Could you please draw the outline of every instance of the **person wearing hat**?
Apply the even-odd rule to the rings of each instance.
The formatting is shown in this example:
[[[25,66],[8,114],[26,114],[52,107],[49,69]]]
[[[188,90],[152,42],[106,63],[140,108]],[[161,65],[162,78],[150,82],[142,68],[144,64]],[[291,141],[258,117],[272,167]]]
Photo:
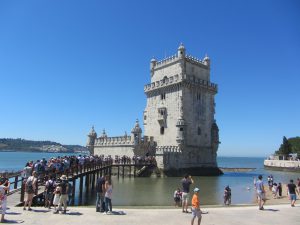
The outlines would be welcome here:
[[[202,213],[200,209],[199,194],[199,188],[196,187],[194,190],[194,194],[192,198],[192,216],[191,225],[194,225],[194,221],[197,216],[198,218],[198,225],[200,225],[202,216],[201,213]]]
[[[58,212],[62,209],[62,205],[64,206],[64,210],[63,210],[62,214],[66,214],[67,205],[68,197],[68,183],[66,175],[62,175],[60,178],[61,181],[60,186],[60,194],[61,194],[59,199],[59,203],[57,211],[54,212],[55,214],[60,213]]]

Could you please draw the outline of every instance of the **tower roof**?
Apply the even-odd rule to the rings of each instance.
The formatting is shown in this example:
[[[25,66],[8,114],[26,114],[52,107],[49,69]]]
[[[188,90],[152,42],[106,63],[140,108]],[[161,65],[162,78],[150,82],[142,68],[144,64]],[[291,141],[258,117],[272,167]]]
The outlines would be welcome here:
[[[142,129],[140,128],[138,119],[137,118],[135,125],[136,126],[132,129],[131,133],[142,133]]]
[[[94,129],[94,127],[93,125],[89,134],[89,136],[95,136],[96,138],[97,134]]]
[[[180,47],[179,45],[178,50],[184,50],[185,48],[183,44],[184,43],[180,43]]]

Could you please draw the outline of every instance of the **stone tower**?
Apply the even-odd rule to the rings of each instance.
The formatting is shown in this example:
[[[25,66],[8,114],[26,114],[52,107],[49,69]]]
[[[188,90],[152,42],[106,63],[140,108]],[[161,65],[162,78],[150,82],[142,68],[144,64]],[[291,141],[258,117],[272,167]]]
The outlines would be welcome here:
[[[97,134],[94,129],[94,126],[92,126],[92,128],[89,134],[88,135],[87,143],[87,147],[92,155],[94,154],[94,149],[95,141],[97,137]]]
[[[215,104],[214,97],[217,92],[217,85],[210,82],[210,59],[206,55],[203,60],[187,55],[185,48],[181,43],[176,54],[157,62],[156,58],[152,58],[150,64],[151,83],[144,87],[144,91],[147,97],[147,102],[144,114],[144,122],[145,136],[152,137],[157,144],[156,151],[156,157],[158,165],[166,174],[177,175],[188,172],[192,174],[199,175],[203,174],[208,175],[221,174],[220,170],[217,168],[216,155],[219,143],[218,127],[214,118],[215,110]]]

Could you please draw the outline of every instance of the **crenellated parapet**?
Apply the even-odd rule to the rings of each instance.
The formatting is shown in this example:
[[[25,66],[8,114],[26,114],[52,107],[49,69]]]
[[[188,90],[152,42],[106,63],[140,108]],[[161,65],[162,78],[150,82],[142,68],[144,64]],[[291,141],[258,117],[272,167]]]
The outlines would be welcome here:
[[[178,146],[157,146],[156,149],[156,154],[172,153],[180,153],[182,152],[180,147]]]
[[[167,87],[173,84],[178,84],[182,82],[185,82],[189,84],[200,86],[210,89],[216,92],[217,92],[217,84],[215,84],[209,81],[198,78],[192,75],[180,74],[175,74],[177,75],[170,76],[155,82],[153,82],[144,86],[144,91],[145,93],[158,89],[165,87]]]
[[[118,136],[114,137],[100,137],[95,140],[95,146],[109,146],[132,145],[134,144],[134,142],[131,137],[132,136]]]

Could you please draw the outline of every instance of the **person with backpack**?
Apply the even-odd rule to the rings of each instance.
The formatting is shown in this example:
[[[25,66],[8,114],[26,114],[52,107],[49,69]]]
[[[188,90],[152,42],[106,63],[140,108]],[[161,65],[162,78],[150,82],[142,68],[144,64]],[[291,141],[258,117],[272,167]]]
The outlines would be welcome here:
[[[51,208],[52,198],[53,200],[53,195],[55,188],[56,184],[53,177],[51,176],[49,176],[49,178],[45,185],[45,192],[44,190],[45,198],[45,207],[50,209]]]
[[[26,206],[28,205],[28,210],[30,211],[32,210],[31,207],[34,194],[36,190],[37,184],[37,174],[34,170],[31,177],[30,175],[25,184],[25,191],[27,195],[27,199],[24,204],[23,210],[26,210]]]
[[[63,210],[62,214],[66,214],[67,205],[68,197],[68,185],[69,187],[66,175],[62,175],[60,179],[61,179],[60,188],[60,192],[61,196],[60,194],[58,209],[54,212],[55,214],[60,213],[58,212],[62,209],[62,205],[64,206],[64,210]]]
[[[96,200],[96,212],[104,212],[105,210],[104,196],[105,188],[105,180],[104,176],[102,176],[98,178],[96,184],[96,195],[97,193]]]

